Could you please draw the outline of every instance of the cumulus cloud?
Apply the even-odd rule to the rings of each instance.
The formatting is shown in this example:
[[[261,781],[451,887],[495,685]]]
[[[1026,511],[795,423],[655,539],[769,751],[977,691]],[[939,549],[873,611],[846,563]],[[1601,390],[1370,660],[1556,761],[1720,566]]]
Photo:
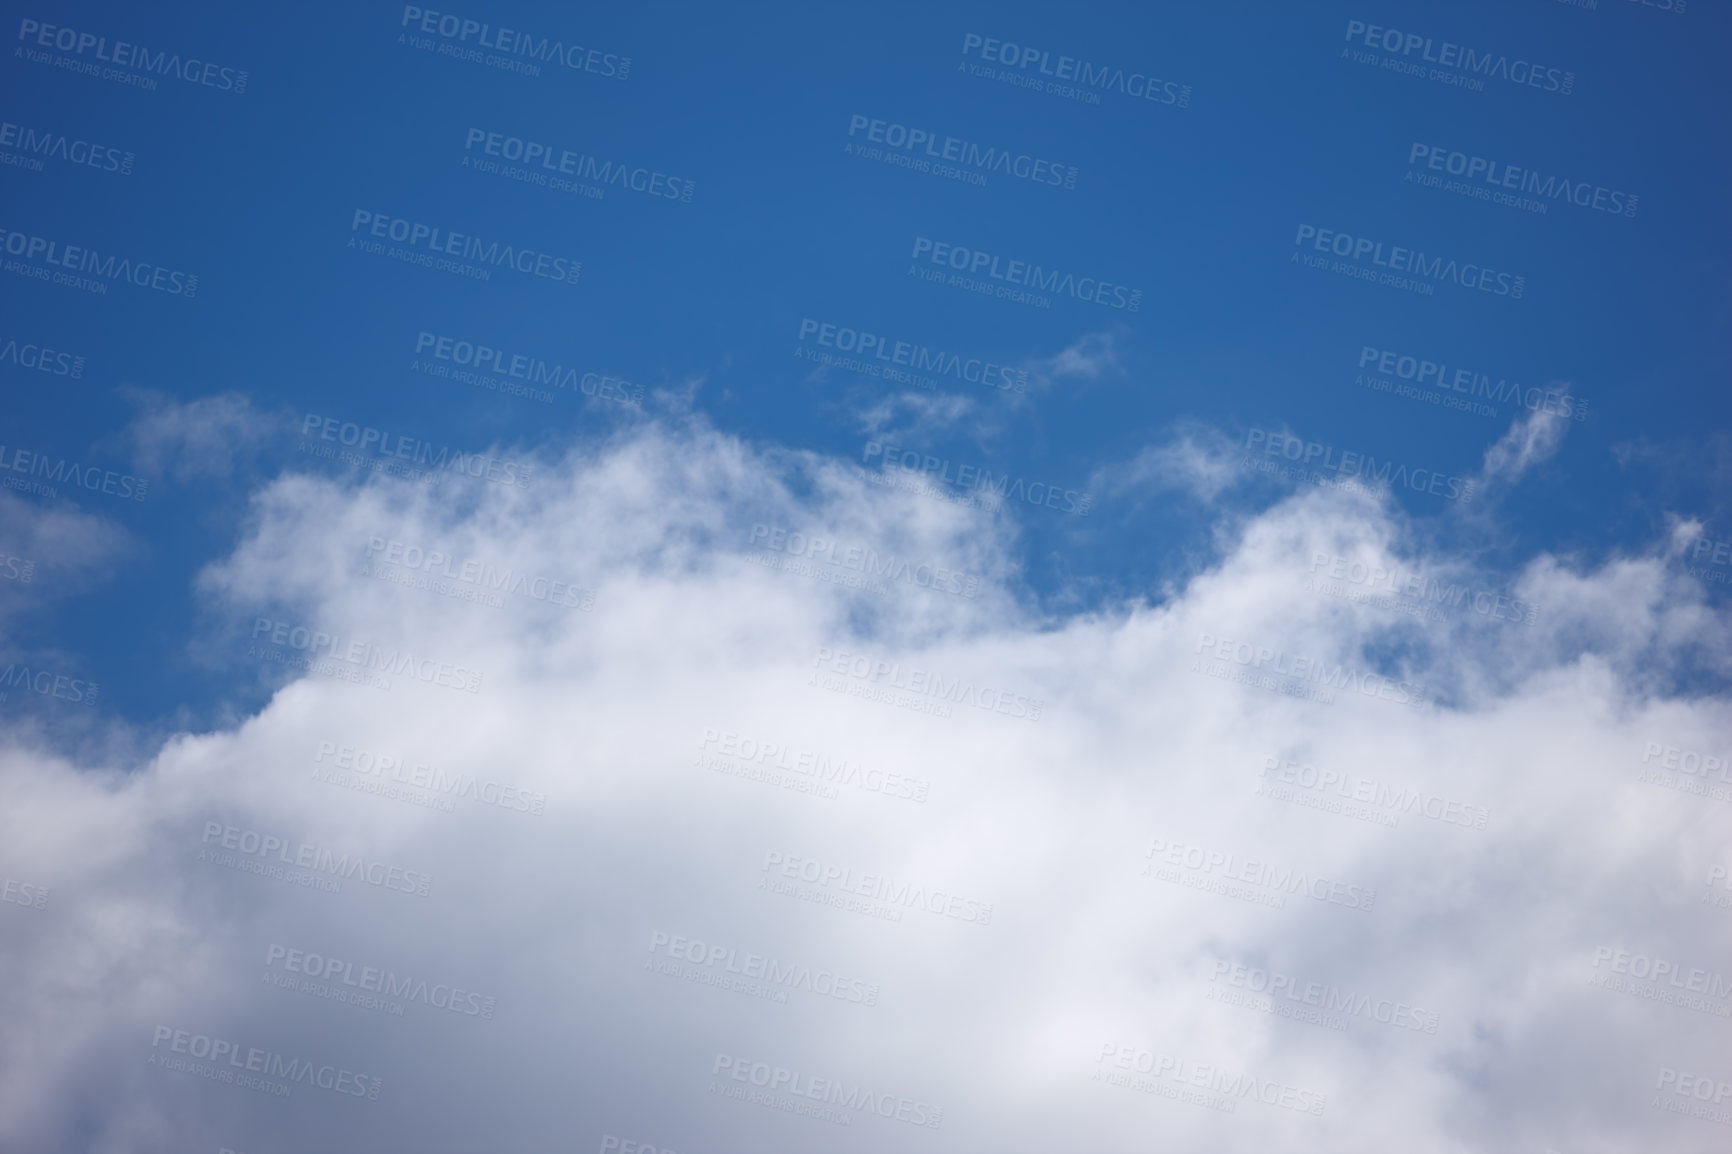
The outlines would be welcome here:
[[[1250,511],[1210,565],[1159,606],[1139,600],[1051,621],[1017,583],[1013,522],[866,485],[845,462],[749,445],[692,421],[660,419],[547,460],[534,485],[451,489],[287,473],[256,492],[246,534],[199,582],[213,624],[203,644],[269,702],[234,727],[175,736],[140,764],[83,764],[16,733],[0,756],[0,871],[44,901],[0,903],[0,1144],[9,1150],[582,1149],[611,1134],[673,1150],[1090,1149],[1272,1150],[1501,1149],[1719,1149],[1718,1126],[1655,1109],[1664,1076],[1732,1080],[1725,1054],[1732,834],[1706,758],[1725,758],[1729,703],[1677,669],[1725,639],[1725,618],[1667,566],[1667,544],[1593,569],[1542,557],[1506,581],[1416,536],[1393,501],[1363,492],[1308,491]]]

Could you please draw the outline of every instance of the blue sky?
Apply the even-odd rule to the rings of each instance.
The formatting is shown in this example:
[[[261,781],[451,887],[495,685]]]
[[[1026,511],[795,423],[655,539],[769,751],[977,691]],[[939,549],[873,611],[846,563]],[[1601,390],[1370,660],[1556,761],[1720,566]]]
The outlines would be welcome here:
[[[264,409],[327,414],[458,447],[535,446],[599,433],[616,414],[495,395],[406,372],[420,331],[511,349],[662,390],[694,389],[695,408],[739,435],[847,458],[862,453],[858,412],[895,394],[895,385],[791,358],[806,318],[1013,364],[1038,364],[1094,334],[1110,342],[1111,360],[1096,377],[1048,380],[1015,406],[958,381],[934,391],[974,402],[968,418],[906,438],[923,452],[1086,489],[1089,475],[1189,420],[1238,436],[1257,426],[1465,475],[1510,420],[1441,410],[1353,385],[1367,346],[1586,399],[1563,455],[1506,513],[1505,564],[1551,548],[1599,556],[1648,541],[1664,508],[1715,518],[1722,400],[1711,383],[1723,369],[1724,156],[1709,147],[1726,106],[1712,10],[1671,13],[1610,1],[1594,11],[1536,3],[1518,6],[1180,5],[1073,13],[1030,7],[700,13],[677,8],[589,14],[569,39],[633,61],[626,81],[571,69],[530,78],[414,49],[398,11],[363,7],[262,28],[243,13],[173,13],[131,32],[124,10],[79,9],[92,31],[205,56],[251,74],[244,94],[182,84],[142,93],[14,58],[8,108],[15,123],[106,141],[137,156],[130,176],[59,166],[7,174],[11,229],[113,249],[200,275],[196,300],[119,287],[105,296],[12,283],[12,324],[88,357],[82,381],[42,389],[13,369],[12,439],[63,454],[85,454],[134,415],[113,390],[131,384],[180,400],[239,390]],[[132,632],[166,618],[184,622],[188,576],[220,550],[240,508],[231,487],[161,483],[144,505],[113,511],[150,546],[122,588],[49,624],[113,685],[112,706],[141,721],[173,709],[165,682],[127,674],[127,656],[168,640]],[[1026,518],[1028,594],[1050,599],[1079,577],[1115,598],[1156,589],[1203,524],[1182,511],[1103,497],[1089,519]],[[559,288],[519,275],[476,283],[346,249],[357,209],[580,259],[580,283]],[[1524,275],[1522,300],[1445,285],[1427,298],[1291,264],[1302,224]],[[909,278],[910,253],[921,236],[1141,289],[1137,313],[1063,297],[1040,309]],[[1568,96],[1500,80],[1471,92],[1342,59],[1354,20],[1574,73]],[[692,181],[690,204],[613,186],[601,201],[462,168],[472,128]],[[1076,168],[1072,189],[992,173],[983,188],[843,154],[855,115]],[[1640,198],[1634,218],[1551,199],[1543,215],[1403,182],[1416,143]],[[1185,107],[1108,92],[1092,105],[967,74],[969,35],[1188,87]],[[550,36],[565,27],[559,9],[503,8],[492,23]],[[293,460],[278,437],[247,456],[267,473]],[[1621,468],[1616,449],[1640,438],[1652,459]],[[1434,499],[1405,494],[1416,514],[1435,513]]]
[[[1057,702],[1059,721],[1004,756],[1089,761],[1103,775],[1045,828],[1018,807],[1003,828],[1074,833],[1098,816],[1140,734],[1135,696],[1066,697],[1100,677],[1187,702],[1173,749],[1196,759],[1244,737],[1247,757],[1327,755],[1328,744],[1492,751],[1515,765],[1532,734],[1564,724],[1593,750],[1685,747],[1724,722],[1732,460],[1727,399],[1728,17],[1702,1],[1147,5],[539,5],[136,8],[119,4],[8,5],[0,291],[0,471],[30,472],[19,451],[149,482],[141,500],[99,491],[0,492],[0,626],[6,663],[102,686],[94,709],[39,690],[0,698],[22,779],[94,782],[108,769],[153,790],[250,749],[263,763],[326,738],[312,714],[375,718],[377,742],[414,741],[471,716],[427,686],[380,695],[257,655],[260,620],[416,648],[515,688],[464,733],[493,733],[579,833],[616,803],[618,829],[685,828],[684,802],[564,761],[555,704],[666,674],[667,697],[574,716],[621,765],[670,756],[656,741],[757,720],[774,733],[830,716],[765,672],[840,646],[989,669]],[[1379,705],[1270,717],[1254,688],[1198,684],[1184,664],[1226,639],[1332,659],[1428,690],[1441,730]],[[495,608],[369,583],[389,542],[522,568],[594,594],[594,614],[557,620],[520,598]],[[1305,583],[1357,559],[1449,584],[1485,607],[1421,624]],[[1485,1136],[1533,1124],[1531,1148],[1594,1139],[1592,1119],[1406,1084],[1389,1098],[1422,1107],[1471,1099]],[[310,450],[343,448],[346,427],[406,456],[472,454],[492,481],[400,482]],[[121,1133],[121,1120],[54,1083],[44,1112],[0,1113],[18,1141]],[[846,585],[854,546],[961,573],[968,596]],[[43,281],[70,246],[160,269],[178,292],[97,278],[106,292]],[[155,90],[79,71],[119,40],[201,66],[197,83],[159,73]],[[892,761],[949,747],[887,707],[841,730]],[[1203,785],[1158,779],[1139,805],[1175,792],[1222,844],[1258,844]],[[1401,923],[1388,970],[1441,999],[1453,985],[1413,961],[1438,924]],[[491,66],[502,28],[563,43],[577,66]],[[692,1116],[667,1141],[769,1150],[788,1137]],[[1652,819],[1631,876],[1684,824],[1701,837],[1701,869],[1730,842],[1684,812]],[[1634,897],[1618,921],[1711,953],[1722,930],[1642,912]],[[855,847],[935,866],[938,823]],[[951,811],[943,828],[979,847],[994,803]],[[1509,849],[1544,862],[1582,815],[1531,817],[1553,840]],[[1335,482],[1381,468],[1393,488],[1317,487],[1293,471],[1322,466]],[[495,350],[490,388],[450,377],[477,346]],[[882,375],[886,356],[952,367],[921,383]],[[1339,1063],[1306,1056],[1350,1084],[1377,1066],[1369,1049]],[[1522,784],[1467,777],[1513,811],[1532,801]],[[1331,1140],[1355,1150],[1378,1126],[1352,1109]],[[1026,764],[1015,806],[1038,811],[1051,784]],[[277,799],[250,820],[293,824],[319,807]],[[1069,1035],[1058,995],[1024,1045]],[[137,832],[177,805],[141,796],[124,807]],[[1002,510],[970,508],[984,474],[1010,496]],[[302,1141],[323,1141],[341,1119],[296,1115]],[[1521,628],[1486,628],[1494,604],[1535,613]],[[527,1150],[557,1127],[540,1116],[512,1139]],[[1597,1126],[1652,1138],[1638,1110]],[[1657,1025],[1635,1050],[1696,1043]],[[643,1095],[633,1119],[687,1111]],[[658,1047],[696,1028],[669,1010]],[[506,963],[477,956],[473,967],[509,988]],[[525,272],[476,259],[510,246]],[[1369,855],[1399,877],[1425,861]],[[762,933],[820,946],[771,917]],[[1589,724],[1650,708],[1615,734]],[[449,852],[473,865],[491,832]],[[566,941],[605,975],[613,956]],[[65,373],[23,363],[48,347]],[[1232,930],[1185,921],[1199,943]],[[1491,886],[1464,855],[1446,867]]]

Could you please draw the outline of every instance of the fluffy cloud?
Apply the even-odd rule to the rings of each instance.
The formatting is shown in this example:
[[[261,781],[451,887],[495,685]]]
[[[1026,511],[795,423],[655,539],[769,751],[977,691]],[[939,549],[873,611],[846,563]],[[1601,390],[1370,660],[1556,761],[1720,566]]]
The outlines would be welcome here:
[[[1726,1056],[1729,822],[1701,756],[1726,757],[1727,701],[1700,689],[1727,624],[1669,562],[1670,543],[1587,570],[1551,557],[1499,578],[1420,533],[1388,500],[1317,490],[1241,513],[1217,560],[1170,597],[1051,620],[1017,583],[1015,522],[861,482],[851,463],[748,445],[681,418],[573,448],[522,486],[283,475],[257,493],[244,539],[200,580],[212,624],[204,643],[264,705],[234,728],[175,737],[137,764],[78,764],[17,733],[1,756],[0,870],[44,901],[0,904],[0,1141],[8,1150],[597,1148],[609,1134],[672,1149],[1145,1149],[1150,1132],[1176,1150],[1405,1149],[1720,1149],[1721,1127],[1654,1108],[1732,1081]],[[243,1084],[253,1049],[267,1083],[310,1064],[287,1096]],[[395,975],[376,1007],[354,999],[374,970]]]
[[[93,587],[111,577],[113,566],[137,549],[129,534],[114,519],[82,511],[70,505],[41,505],[0,489],[0,586],[7,594],[0,598],[0,613],[9,617]]]
[[[1212,503],[1221,493],[1235,488],[1248,479],[1235,443],[1211,426],[1193,425],[1162,444],[1147,446],[1129,461],[1098,468],[1090,486],[1125,497],[1179,491],[1206,503]]]
[[[224,479],[230,476],[239,462],[252,456],[268,439],[289,427],[289,414],[261,412],[249,397],[234,391],[181,403],[156,390],[126,387],[117,391],[136,408],[136,415],[117,440],[129,448],[136,465],[150,477],[168,476],[181,484],[201,478]]]

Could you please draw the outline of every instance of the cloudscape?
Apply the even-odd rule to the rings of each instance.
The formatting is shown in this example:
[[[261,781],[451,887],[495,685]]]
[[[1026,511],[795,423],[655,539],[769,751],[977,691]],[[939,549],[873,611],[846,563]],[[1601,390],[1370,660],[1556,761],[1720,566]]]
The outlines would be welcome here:
[[[1429,4],[830,9],[331,8],[300,13],[19,8],[5,124],[0,573],[0,1148],[28,1152],[695,1152],[1724,1150],[1732,1113],[1732,634],[1723,309],[1726,235],[1712,184],[1725,14],[1675,0],[1534,1],[1517,11]]]

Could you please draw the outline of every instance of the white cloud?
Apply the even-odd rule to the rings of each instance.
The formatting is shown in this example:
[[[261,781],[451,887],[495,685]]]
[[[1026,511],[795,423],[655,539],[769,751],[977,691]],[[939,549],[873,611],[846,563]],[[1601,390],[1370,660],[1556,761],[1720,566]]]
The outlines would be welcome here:
[[[1101,467],[1091,480],[1091,488],[1130,496],[1170,491],[1188,494],[1207,504],[1246,479],[1235,444],[1217,429],[1201,425],[1184,429],[1165,442],[1144,448],[1128,462]]]
[[[1437,575],[1478,590],[1469,560],[1420,545],[1392,502],[1316,490],[1250,516],[1216,563],[1161,605],[1045,620],[1014,587],[1014,523],[860,485],[851,467],[808,454],[762,451],[694,424],[649,423],[604,445],[574,449],[530,490],[483,485],[447,496],[377,481],[284,476],[256,496],[253,519],[234,552],[201,582],[229,634],[210,638],[248,676],[281,679],[281,666],[246,657],[257,617],[301,622],[341,639],[338,658],[233,728],[169,741],[146,765],[74,765],[16,740],[0,759],[0,872],[52,888],[41,910],[0,903],[0,1142],[7,1149],[539,1149],[598,1146],[604,1132],[672,1149],[1714,1149],[1719,1127],[1650,1106],[1661,1067],[1732,1081],[1724,1018],[1591,985],[1597,948],[1725,973],[1732,914],[1702,901],[1712,867],[1732,865],[1726,802],[1637,780],[1673,747],[1724,755],[1728,702],[1672,683],[1682,654],[1725,621],[1652,556],[1594,569],[1541,558],[1512,587],[1540,609],[1531,624],[1440,602],[1423,614],[1409,589],[1366,585],[1352,566]],[[147,1063],[159,1025],[383,1078],[377,1102],[298,1085],[287,1100]],[[944,1106],[942,1129],[854,1112],[847,1128],[710,1092],[718,1054]],[[492,1020],[411,1003],[399,1018],[265,981],[271,945],[498,998]],[[197,860],[208,821],[433,877],[426,898],[350,878],[338,894]],[[918,588],[915,567],[866,592],[752,559],[754,524],[772,524],[990,578],[974,598]],[[875,1006],[785,990],[786,1004],[647,969],[655,933],[807,967],[878,987]],[[315,779],[322,742],[546,796],[545,813],[453,800],[452,813]],[[1179,1100],[1175,1071],[1138,1075],[1141,1052],[1328,1096],[1321,1118],[1244,1098],[1228,1114]],[[1293,978],[1291,1011],[1341,990],[1368,994],[1341,1030],[1234,1004],[1236,966]],[[484,672],[479,694],[388,673],[389,690],[338,679],[351,642]],[[829,868],[956,896],[899,922],[837,908],[847,902]],[[801,753],[861,764],[880,788],[817,797],[763,777],[810,785]],[[1009,694],[930,708],[932,681],[869,700],[916,670]],[[452,559],[361,577],[374,537]],[[1271,669],[1347,670],[1359,688],[1336,686],[1331,704]],[[1379,824],[1379,789],[1417,791],[1433,809]],[[703,759],[737,733],[763,760],[720,773]],[[537,600],[535,579],[596,592],[588,611]],[[1156,840],[1180,863],[1176,881],[1142,874]],[[925,802],[887,796],[886,773],[930,783]],[[786,883],[766,862],[818,862],[815,883]],[[502,572],[498,608],[454,597]],[[1347,797],[1304,787],[1310,766],[1346,782]],[[1096,1071],[1145,1077],[1157,1095],[1091,1080]],[[1263,884],[1302,870],[1321,897]]]
[[[155,390],[128,387],[117,390],[139,410],[121,438],[130,447],[135,465],[149,477],[170,477],[181,483],[203,478],[224,479],[232,475],[238,461],[251,457],[258,446],[287,427],[285,416],[260,412],[246,395],[230,392],[199,398],[183,403]]]
[[[1050,357],[1037,359],[1029,367],[1030,376],[1040,383],[1053,383],[1069,379],[1093,381],[1122,370],[1122,364],[1118,355],[1114,334],[1104,331],[1084,335],[1069,347]]]
[[[84,511],[69,503],[43,504],[0,490],[0,615],[86,590],[110,573],[115,565],[136,548],[126,530],[114,520]]]
[[[873,436],[894,435],[909,439],[928,438],[943,435],[970,418],[977,418],[979,406],[973,398],[954,393],[936,394],[906,391],[877,398],[860,410],[856,417],[857,427]]]
[[[1486,451],[1483,466],[1483,476],[1487,482],[1498,480],[1517,481],[1534,465],[1545,462],[1555,455],[1569,429],[1570,419],[1557,412],[1534,410],[1524,414],[1519,414],[1503,437]]]

